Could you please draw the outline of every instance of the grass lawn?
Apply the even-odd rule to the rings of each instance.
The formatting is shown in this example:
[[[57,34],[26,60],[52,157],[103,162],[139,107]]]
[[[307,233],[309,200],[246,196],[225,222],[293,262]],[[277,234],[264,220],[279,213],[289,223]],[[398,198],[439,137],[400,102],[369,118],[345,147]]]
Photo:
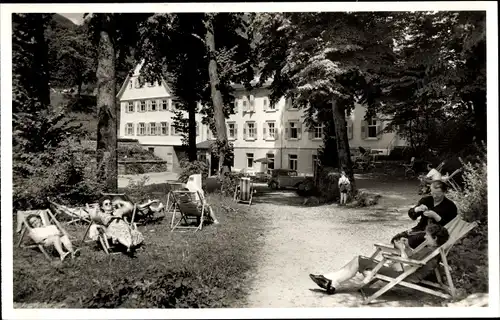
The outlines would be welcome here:
[[[252,207],[232,203],[231,199],[214,194],[209,194],[208,199],[222,224],[205,226],[202,231],[170,231],[170,213],[162,220],[138,227],[145,237],[145,243],[133,258],[123,254],[107,255],[91,242],[82,246],[81,255],[74,260],[68,259],[62,264],[58,262],[50,263],[36,249],[22,249],[15,247],[13,255],[13,282],[15,306],[22,307],[31,304],[49,304],[54,307],[85,308],[140,308],[235,307],[244,301],[249,283],[248,276],[255,268],[255,256],[260,246],[256,236],[265,226],[251,213]],[[167,185],[146,185],[142,191],[166,203]],[[66,230],[74,237],[73,244],[78,247],[87,225],[66,225]],[[133,200],[141,196],[134,194],[135,189],[127,192]],[[236,208],[237,212],[224,209],[221,205]],[[18,235],[14,235],[14,244],[17,243]]]

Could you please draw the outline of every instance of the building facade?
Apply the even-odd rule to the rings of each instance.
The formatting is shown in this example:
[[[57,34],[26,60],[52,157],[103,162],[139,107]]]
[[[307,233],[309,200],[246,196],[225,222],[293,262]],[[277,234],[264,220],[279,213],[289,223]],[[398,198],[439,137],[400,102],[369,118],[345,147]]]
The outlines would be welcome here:
[[[263,172],[279,168],[288,168],[297,170],[299,174],[312,175],[317,157],[317,153],[322,144],[323,128],[319,126],[308,130],[304,123],[304,114],[302,110],[295,107],[290,101],[283,98],[275,105],[271,106],[269,98],[270,92],[266,84],[262,87],[248,92],[243,87],[235,86],[234,113],[226,121],[228,138],[234,147],[234,170],[245,170],[257,172]],[[170,90],[165,83],[148,83],[142,86],[138,82],[139,64],[131,77],[127,77],[117,96],[120,102],[119,138],[137,138],[141,145],[167,161],[169,171],[179,171],[179,161],[185,154],[185,149],[182,145],[181,138],[172,125],[175,107]],[[380,151],[387,155],[393,147],[405,145],[403,141],[395,134],[388,133],[380,134],[385,124],[377,119],[364,120],[366,109],[357,103],[355,109],[348,118],[348,137],[351,148],[362,147]],[[209,147],[214,137],[208,126],[201,124],[202,116],[196,114],[197,134],[196,141],[200,149],[199,153],[201,158],[206,159],[209,163],[214,161],[210,156]]]

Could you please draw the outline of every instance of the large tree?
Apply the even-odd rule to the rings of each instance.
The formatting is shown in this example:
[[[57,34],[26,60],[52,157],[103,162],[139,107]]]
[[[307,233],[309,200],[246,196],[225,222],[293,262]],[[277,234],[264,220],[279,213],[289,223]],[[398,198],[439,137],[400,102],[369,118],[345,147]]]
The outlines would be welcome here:
[[[391,15],[383,13],[349,13],[345,12],[325,13],[270,13],[258,14],[254,21],[254,29],[261,35],[258,47],[260,51],[259,57],[261,61],[261,83],[272,76],[271,92],[271,103],[275,103],[284,96],[292,103],[306,111],[306,122],[310,125],[320,122],[327,116],[332,122],[334,128],[338,154],[338,166],[343,167],[355,187],[347,135],[346,116],[354,108],[354,102],[370,102],[372,94],[370,90],[373,79],[378,72],[393,60],[392,41],[389,25]]]
[[[117,130],[118,106],[116,102],[116,66],[128,57],[132,48],[136,45],[138,25],[147,18],[150,14],[99,13],[101,14],[85,14],[88,29],[97,48],[97,69],[96,73],[97,85],[97,109],[98,119],[96,156],[97,160],[97,179],[102,183],[104,191],[111,192],[116,192],[118,175],[117,166]]]
[[[166,80],[172,90],[180,109],[188,113],[188,121],[183,121],[177,116],[174,126],[187,133],[189,161],[196,160],[196,129],[195,114],[200,111],[204,116],[203,120],[217,136],[216,152],[219,156],[219,169],[232,151],[227,139],[225,120],[233,111],[232,83],[244,83],[248,86],[253,76],[250,44],[251,40],[246,31],[245,14],[221,13],[213,14],[195,13],[165,14],[153,15],[141,27],[141,46],[136,55],[137,59],[145,59],[141,72],[147,81]],[[203,106],[198,111],[198,102]]]

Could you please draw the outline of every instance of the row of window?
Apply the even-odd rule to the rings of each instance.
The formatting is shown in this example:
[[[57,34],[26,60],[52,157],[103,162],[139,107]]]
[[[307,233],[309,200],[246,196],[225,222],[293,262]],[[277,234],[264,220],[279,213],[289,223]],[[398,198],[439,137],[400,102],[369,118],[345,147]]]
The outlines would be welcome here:
[[[126,102],[125,111],[126,113],[141,112],[145,112],[152,111],[150,112],[163,111],[177,111],[175,104],[170,97],[165,99],[157,99],[159,100],[154,99],[144,100],[132,101]]]
[[[170,98],[163,98],[161,99],[148,99],[133,101],[124,102],[125,106],[125,113],[142,112],[171,111],[176,111],[175,103]],[[250,113],[255,112],[255,100],[251,95],[249,99],[245,96],[240,99],[235,99],[234,108],[235,113],[239,113],[240,106],[243,113]],[[273,112],[278,110],[278,106],[270,104],[269,100],[266,96],[263,100],[263,110],[267,112]],[[291,104],[291,100],[287,100],[286,106],[287,110],[299,110]]]
[[[144,87],[144,86],[145,85],[140,83],[138,78],[133,79],[129,80],[129,86],[128,84],[129,89],[131,89],[135,87],[137,89]],[[147,82],[147,86],[149,87],[153,87],[161,85],[160,84],[160,83],[156,81],[152,82]]]
[[[299,159],[297,154],[288,154],[287,165],[288,165],[288,169],[297,170],[298,170],[298,163]],[[268,153],[267,155],[266,153],[267,165],[267,169],[268,173],[275,168],[274,166],[275,158],[274,154],[270,153]],[[254,161],[254,154],[252,153],[246,153],[246,156],[247,168],[253,168],[255,162]],[[317,166],[318,166],[318,156],[316,155],[312,155],[312,166],[314,171],[315,171]]]
[[[133,123],[126,123],[125,128],[125,132],[127,136],[164,135],[177,135],[175,128],[167,122],[138,123],[136,129]],[[286,123],[284,134],[284,139],[297,140],[302,139],[302,123],[297,120],[291,120]],[[380,124],[375,120],[370,120],[361,126],[362,139],[371,138],[379,138]],[[279,136],[275,121],[265,121],[262,130],[262,140],[277,140]],[[244,123],[243,132],[243,140],[258,140],[258,127],[256,121],[248,121]],[[318,125],[310,129],[307,136],[311,140],[319,140],[323,138],[324,125]],[[227,122],[227,130],[228,138],[232,140],[238,139],[238,124],[234,122]],[[352,139],[353,135],[353,128],[352,121],[348,121],[348,139]],[[213,138],[213,132],[206,126],[208,140]],[[199,135],[199,131],[200,123],[196,124],[196,135]]]

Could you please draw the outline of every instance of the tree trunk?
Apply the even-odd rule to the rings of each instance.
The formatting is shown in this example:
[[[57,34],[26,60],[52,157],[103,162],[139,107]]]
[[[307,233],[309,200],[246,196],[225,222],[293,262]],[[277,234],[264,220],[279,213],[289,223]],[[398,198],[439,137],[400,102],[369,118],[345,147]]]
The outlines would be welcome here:
[[[223,101],[221,93],[218,87],[219,85],[219,81],[216,58],[216,50],[213,24],[212,22],[213,16],[209,16],[205,23],[206,29],[206,34],[205,41],[209,51],[209,67],[208,67],[211,90],[211,96],[214,109],[214,117],[217,134],[218,153],[219,159],[218,171],[219,175],[222,173],[223,164],[226,157],[226,152],[228,145],[225,118],[223,110]]]
[[[197,105],[196,101],[191,101],[193,102],[189,102],[188,109],[188,156],[189,162],[192,162],[197,160],[196,136],[196,118],[195,120]]]
[[[115,67],[115,51],[114,44],[106,27],[103,26],[99,36],[100,36],[98,48],[98,63],[96,75],[97,79],[97,100],[98,118],[96,159],[97,157],[97,179],[102,186],[104,192],[117,192],[117,119]]]
[[[332,101],[332,109],[335,131],[337,147],[338,155],[339,169],[344,169],[347,176],[350,180],[353,194],[355,194],[357,189],[356,186],[353,171],[347,132],[347,125],[345,117],[345,107],[339,104],[334,98]]]

